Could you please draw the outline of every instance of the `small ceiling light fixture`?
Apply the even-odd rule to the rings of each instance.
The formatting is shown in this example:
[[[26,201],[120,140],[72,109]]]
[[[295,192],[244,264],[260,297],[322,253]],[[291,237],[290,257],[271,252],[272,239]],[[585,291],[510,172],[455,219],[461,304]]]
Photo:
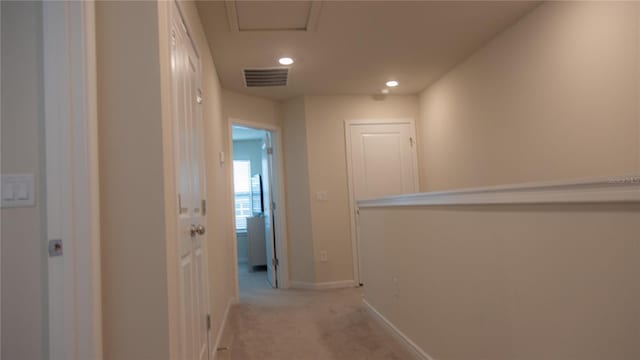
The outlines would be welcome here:
[[[395,87],[399,85],[398,81],[392,80],[386,82],[386,86],[391,87]]]
[[[381,89],[381,93],[384,94],[388,94],[390,91],[391,90],[384,88],[386,89]]]
[[[282,65],[290,65],[294,63],[294,60],[290,57],[282,57],[277,61]]]

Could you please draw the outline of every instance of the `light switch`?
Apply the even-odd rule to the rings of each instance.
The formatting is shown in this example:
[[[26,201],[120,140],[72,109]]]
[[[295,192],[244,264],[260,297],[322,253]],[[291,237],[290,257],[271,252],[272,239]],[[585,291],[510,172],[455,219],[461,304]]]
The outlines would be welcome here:
[[[35,195],[34,178],[33,174],[4,174],[1,176],[2,186],[2,208],[30,207],[35,205]]]
[[[14,184],[10,183],[3,183],[2,186],[2,199],[5,200],[13,200],[15,199],[14,188]]]
[[[19,182],[15,184],[14,183],[14,187],[17,187],[16,195],[16,199],[19,200],[28,200],[29,198],[29,193],[28,184],[24,182]]]

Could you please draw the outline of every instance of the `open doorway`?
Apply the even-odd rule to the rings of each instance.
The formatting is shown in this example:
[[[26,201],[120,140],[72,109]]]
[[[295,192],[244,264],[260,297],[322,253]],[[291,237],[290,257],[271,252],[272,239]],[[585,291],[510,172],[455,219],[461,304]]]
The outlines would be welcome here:
[[[280,248],[284,239],[283,222],[278,213],[282,190],[279,174],[279,167],[277,132],[271,129],[258,128],[233,123],[231,127],[232,139],[233,180],[238,279],[240,292],[272,288],[286,287],[282,274],[280,259],[283,252]]]

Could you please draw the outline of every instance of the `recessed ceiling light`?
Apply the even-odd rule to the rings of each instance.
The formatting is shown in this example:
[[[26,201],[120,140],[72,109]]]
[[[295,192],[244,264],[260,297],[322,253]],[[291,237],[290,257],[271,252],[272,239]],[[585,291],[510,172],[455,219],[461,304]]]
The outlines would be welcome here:
[[[292,58],[288,57],[281,57],[283,58],[279,58],[278,62],[282,65],[290,65],[294,63],[294,60]]]
[[[386,94],[387,94],[391,91],[388,89],[383,89],[382,88],[381,93]]]
[[[395,87],[399,85],[398,81],[392,80],[386,82],[386,86],[391,87]]]

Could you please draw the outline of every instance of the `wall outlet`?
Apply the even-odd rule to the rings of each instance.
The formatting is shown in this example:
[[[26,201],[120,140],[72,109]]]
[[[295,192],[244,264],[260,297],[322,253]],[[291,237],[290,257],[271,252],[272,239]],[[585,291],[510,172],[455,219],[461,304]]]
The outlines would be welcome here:
[[[328,255],[326,250],[322,250],[321,252],[320,250],[320,261],[323,262],[327,262],[328,260]]]
[[[316,199],[319,201],[327,201],[328,199],[328,195],[327,191],[320,191],[316,193]]]

